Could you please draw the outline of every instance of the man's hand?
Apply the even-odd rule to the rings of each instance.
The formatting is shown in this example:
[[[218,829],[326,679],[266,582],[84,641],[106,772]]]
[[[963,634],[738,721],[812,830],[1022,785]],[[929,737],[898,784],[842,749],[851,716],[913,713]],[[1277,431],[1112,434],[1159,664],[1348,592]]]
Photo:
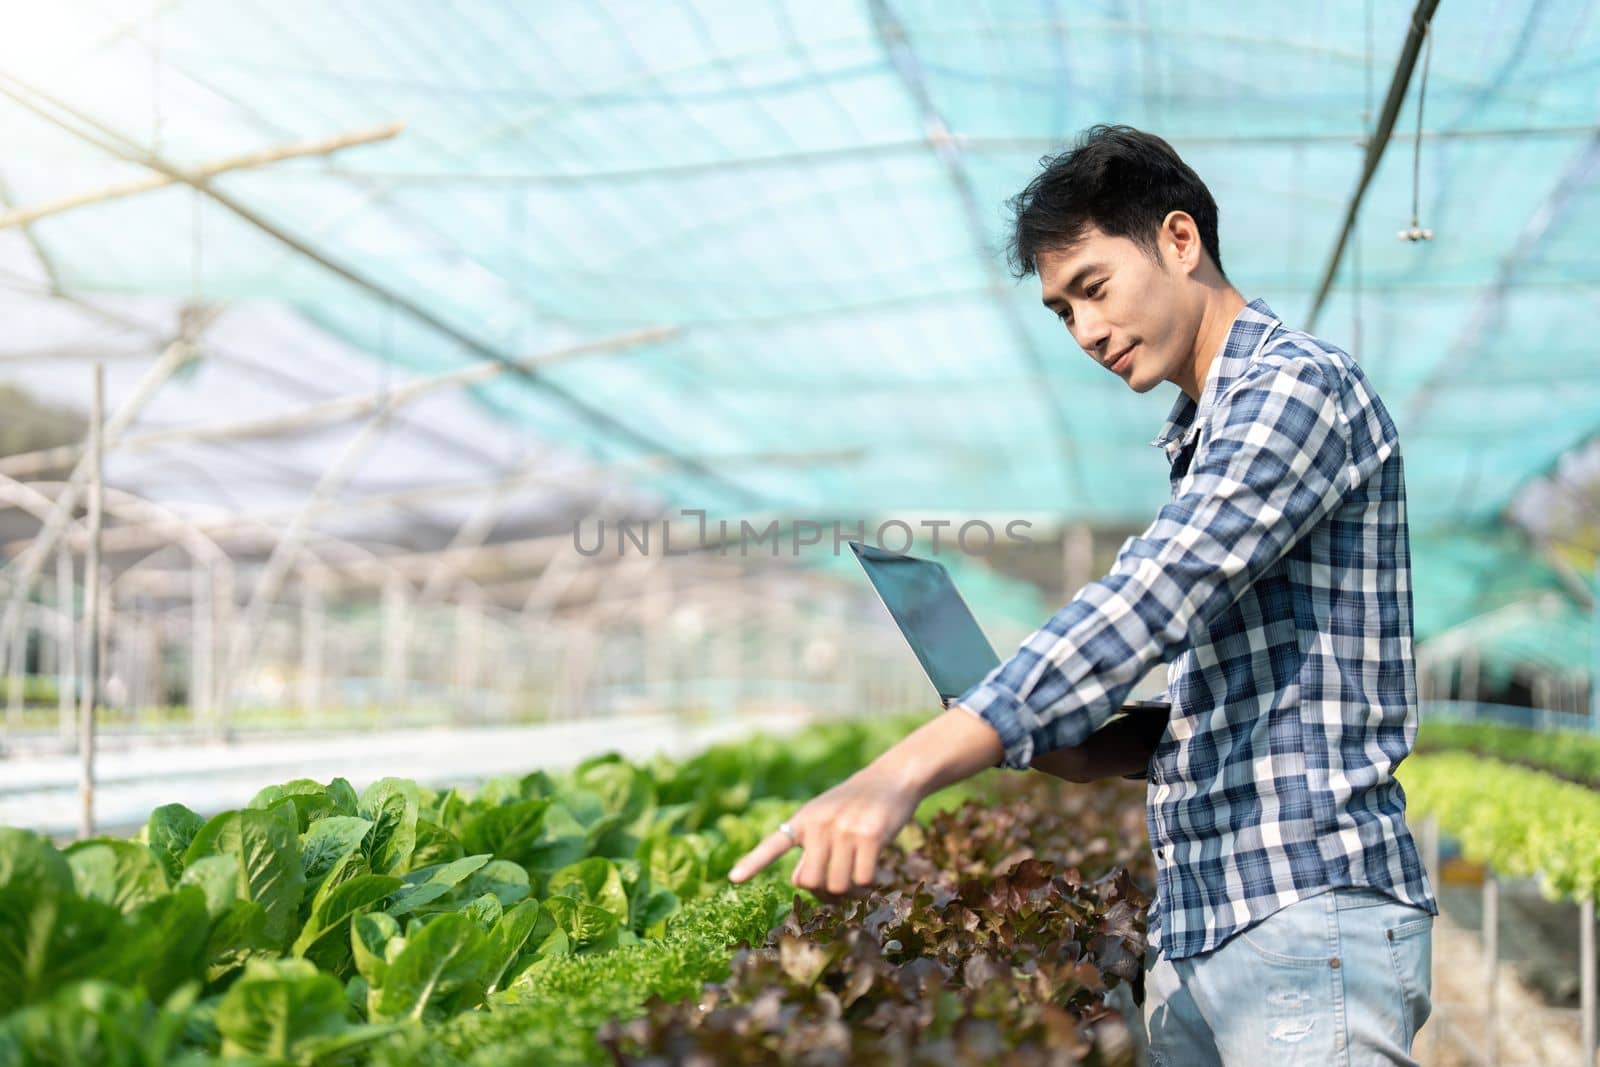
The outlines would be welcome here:
[[[744,882],[795,846],[804,850],[791,882],[798,887],[837,895],[873,883],[879,852],[912,817],[918,804],[928,794],[999,763],[1004,750],[994,729],[971,713],[954,706],[904,739],[863,770],[802,806],[787,823],[794,836],[776,830],[736,863],[729,873],[731,882]]]
[[[878,857],[882,849],[911,818],[923,794],[907,783],[891,781],[876,762],[801,807],[788,821],[794,839],[781,830],[773,832],[731,869],[729,878],[741,883],[797,845],[804,850],[791,880],[796,887],[838,895],[873,882]]]
[[[1075,783],[1087,783],[1107,778],[1147,773],[1151,758],[1166,729],[1166,718],[1139,712],[1105,726],[1090,736],[1082,745],[1034,753],[1030,764],[1032,768]]]

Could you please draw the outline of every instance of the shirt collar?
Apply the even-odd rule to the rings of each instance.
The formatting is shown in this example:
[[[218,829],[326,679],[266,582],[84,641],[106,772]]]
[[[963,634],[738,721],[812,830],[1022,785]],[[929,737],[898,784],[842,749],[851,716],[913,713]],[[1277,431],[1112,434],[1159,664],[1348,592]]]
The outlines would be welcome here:
[[[1258,298],[1249,302],[1235,317],[1227,335],[1211,363],[1198,403],[1181,392],[1159,434],[1150,444],[1164,449],[1170,458],[1202,428],[1217,400],[1255,358],[1265,338],[1281,321],[1264,301]]]

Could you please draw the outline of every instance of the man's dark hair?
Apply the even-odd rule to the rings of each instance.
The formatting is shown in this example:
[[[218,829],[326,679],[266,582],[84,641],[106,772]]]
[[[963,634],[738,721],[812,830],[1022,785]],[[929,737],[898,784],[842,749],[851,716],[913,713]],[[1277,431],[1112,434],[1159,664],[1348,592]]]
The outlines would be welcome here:
[[[1163,138],[1127,126],[1101,124],[1084,130],[1071,150],[1041,159],[1042,170],[1020,194],[1007,201],[1015,219],[1006,251],[1012,271],[1019,279],[1036,273],[1039,252],[1065,250],[1080,239],[1091,222],[1107,235],[1130,238],[1159,263],[1158,229],[1169,212],[1182,209],[1195,219],[1204,248],[1221,274],[1222,268],[1217,232],[1217,207],[1209,189]]]

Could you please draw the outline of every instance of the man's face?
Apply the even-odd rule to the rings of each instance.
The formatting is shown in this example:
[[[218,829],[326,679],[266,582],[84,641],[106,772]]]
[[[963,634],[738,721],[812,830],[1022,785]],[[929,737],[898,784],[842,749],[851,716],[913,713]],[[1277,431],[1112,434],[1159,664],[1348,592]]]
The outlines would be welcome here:
[[[1065,325],[1078,345],[1095,361],[1120,376],[1135,392],[1144,393],[1193,362],[1193,349],[1203,302],[1198,304],[1188,270],[1169,250],[1165,229],[1158,236],[1164,260],[1161,265],[1129,238],[1109,236],[1091,224],[1080,241],[1067,250],[1038,252],[1036,262],[1043,302]]]

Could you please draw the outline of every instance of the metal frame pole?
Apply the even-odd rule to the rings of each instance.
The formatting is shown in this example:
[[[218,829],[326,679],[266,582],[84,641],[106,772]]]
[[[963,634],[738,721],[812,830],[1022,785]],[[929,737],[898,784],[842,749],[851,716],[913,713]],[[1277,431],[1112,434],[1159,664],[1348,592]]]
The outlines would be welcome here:
[[[755,503],[756,495],[717,472],[703,460],[681,454],[589,402],[539,372],[519,365],[517,360],[480,337],[461,329],[401,292],[337,260],[264,217],[218,187],[141,148],[91,116],[13,76],[0,71],[0,92],[54,125],[128,162],[138,163],[192,187],[286,247],[409,316],[423,326],[484,358],[504,365],[523,380],[544,390],[570,411],[612,439],[646,453],[662,455],[684,473],[735,495],[742,503]]]
[[[1492,867],[1486,866],[1482,894],[1483,911],[1482,920],[1482,936],[1484,940],[1487,970],[1486,981],[1485,1023],[1487,1062],[1498,1063],[1498,1008],[1497,985],[1499,934],[1499,884]]]
[[[390,579],[383,587],[381,599],[381,673],[382,699],[394,709],[403,703],[405,693],[406,647],[409,643],[406,631],[407,597],[399,579]]]
[[[29,610],[33,606],[25,601],[11,632],[11,639],[8,654],[6,719],[8,732],[18,731],[22,724],[24,705],[24,691],[26,679],[26,654]]]
[[[285,160],[332,154],[346,148],[373,143],[395,137],[404,127],[404,123],[397,122],[330,137],[297,142],[233,156],[191,169],[188,173],[196,180],[203,181],[229,172],[258,167]],[[75,194],[25,208],[15,208],[0,214],[0,229],[25,226],[44,218],[77,208],[134,195],[178,183],[179,179],[169,174],[157,173],[86,192]]]
[[[215,601],[213,586],[212,564],[207,561],[191,561],[191,615],[189,649],[190,661],[190,678],[188,698],[190,722],[197,727],[211,727],[213,718],[214,667],[215,661],[215,628],[214,621]]]
[[[71,515],[78,502],[86,472],[85,465],[81,460],[70,476],[67,488],[54,500],[54,509],[40,530],[12,567],[13,587],[0,620],[0,633],[5,636],[4,646],[9,649],[11,635],[21,621],[21,612],[48,555],[70,522]],[[149,368],[105,426],[100,428],[95,447],[103,449],[105,436],[116,436],[136,418],[163,384],[193,357],[194,351],[188,340],[180,339],[170,343],[157,361]],[[96,363],[103,384],[104,363]]]
[[[1409,21],[1408,31],[1393,73],[1384,104],[1371,137],[1366,143],[1362,171],[1348,205],[1343,225],[1329,259],[1309,314],[1306,329],[1313,328],[1336,277],[1343,252],[1356,226],[1363,197],[1377,171],[1405,98],[1411,75],[1439,0],[1418,0]]]
[[[302,715],[309,721],[320,712],[322,700],[322,679],[324,671],[325,612],[320,581],[308,570],[301,578],[301,686],[300,699]]]
[[[71,737],[75,728],[77,684],[79,666],[74,565],[72,555],[63,547],[57,551],[57,597],[60,650],[58,661],[58,727],[60,737],[65,740]]]
[[[88,513],[89,542],[86,567],[85,632],[85,677],[82,695],[79,734],[80,770],[80,838],[90,838],[94,832],[94,794],[95,714],[99,691],[100,626],[100,537],[103,519],[102,511],[103,491],[102,441],[104,404],[104,364],[98,363],[94,366],[91,415],[89,428]]]
[[[1580,999],[1582,1015],[1582,1036],[1583,1064],[1587,1067],[1594,1067],[1597,1049],[1597,1008],[1596,935],[1595,899],[1591,896],[1580,901]]]

